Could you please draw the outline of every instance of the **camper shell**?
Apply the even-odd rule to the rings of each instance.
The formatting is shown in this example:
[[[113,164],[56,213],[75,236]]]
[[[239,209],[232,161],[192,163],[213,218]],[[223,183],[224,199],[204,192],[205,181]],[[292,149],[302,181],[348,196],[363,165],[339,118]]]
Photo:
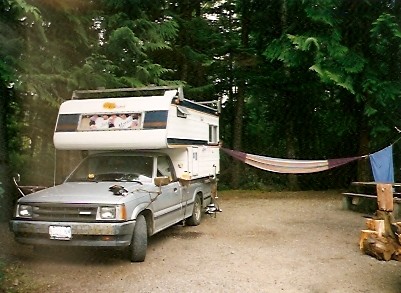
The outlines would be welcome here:
[[[170,155],[175,166],[178,177],[188,179],[195,179],[219,173],[219,115],[220,109],[218,101],[206,102],[205,104],[185,99],[181,87],[150,87],[152,88],[95,90],[75,91],[71,100],[64,102],[60,107],[54,134],[54,146],[60,150],[87,150],[91,151],[102,150],[149,150],[153,149],[162,150]],[[113,124],[113,119],[121,121],[120,117],[125,114],[132,123],[129,127],[119,127],[118,123]],[[101,127],[91,123],[97,119],[102,120],[102,116],[110,122],[108,127]]]

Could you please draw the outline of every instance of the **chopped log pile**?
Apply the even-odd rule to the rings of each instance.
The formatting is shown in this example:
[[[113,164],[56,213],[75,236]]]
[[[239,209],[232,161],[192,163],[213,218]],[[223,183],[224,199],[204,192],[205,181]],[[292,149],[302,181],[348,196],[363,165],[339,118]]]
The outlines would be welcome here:
[[[362,230],[361,232],[359,244],[361,249],[364,253],[372,256],[380,260],[390,261],[391,259],[401,261],[401,222],[396,222],[392,213],[393,211],[393,189],[392,184],[376,184],[378,209],[373,217],[366,219],[366,229]]]

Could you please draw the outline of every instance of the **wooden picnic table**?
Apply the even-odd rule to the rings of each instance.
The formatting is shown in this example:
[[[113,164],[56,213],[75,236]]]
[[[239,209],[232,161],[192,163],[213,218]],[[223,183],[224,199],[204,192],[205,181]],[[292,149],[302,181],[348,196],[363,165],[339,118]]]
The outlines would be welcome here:
[[[357,181],[351,183],[351,189],[355,186],[354,190],[342,193],[343,197],[343,209],[352,209],[365,199],[373,199],[377,201],[377,193],[376,186],[381,182],[361,182]],[[383,183],[385,184],[389,184],[393,187],[392,191],[393,197],[393,213],[395,217],[401,216],[401,193],[400,186],[401,188],[401,183]]]
[[[351,185],[362,186],[374,186],[378,184],[379,183],[391,184],[394,187],[401,187],[401,183],[395,183],[379,182],[361,182],[355,181],[357,182],[351,182]]]

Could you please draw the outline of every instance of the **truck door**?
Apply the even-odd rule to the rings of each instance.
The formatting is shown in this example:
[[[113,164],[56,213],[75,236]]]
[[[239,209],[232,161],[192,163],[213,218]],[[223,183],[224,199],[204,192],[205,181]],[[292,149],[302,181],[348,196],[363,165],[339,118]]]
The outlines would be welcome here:
[[[167,176],[171,179],[170,183],[164,186],[161,186],[161,193],[153,203],[154,212],[155,232],[159,231],[180,221],[183,220],[182,193],[181,185],[176,178],[174,170],[170,160],[168,156],[158,156],[156,165],[157,167],[157,177],[163,176]]]

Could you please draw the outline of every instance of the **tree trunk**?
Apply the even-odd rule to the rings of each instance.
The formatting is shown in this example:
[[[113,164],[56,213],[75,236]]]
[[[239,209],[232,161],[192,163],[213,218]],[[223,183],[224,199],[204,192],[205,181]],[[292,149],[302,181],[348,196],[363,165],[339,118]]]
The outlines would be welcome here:
[[[369,153],[369,132],[364,118],[362,118],[362,121],[360,126],[359,137],[359,144],[358,155],[365,155]],[[359,160],[357,164],[357,181],[364,182],[369,181],[371,177],[370,175],[371,173],[369,161],[368,159],[364,160]]]
[[[236,95],[236,105],[234,121],[233,130],[233,150],[241,150],[242,146],[242,140],[243,118],[242,120],[244,109],[244,83],[241,83],[238,88]],[[232,188],[237,189],[240,184],[243,166],[243,163],[238,161],[234,161],[232,176],[231,181]]]
[[[0,85],[1,89],[0,108],[0,221],[5,221],[9,220],[12,214],[12,206],[14,201],[13,197],[14,193],[12,188],[10,172],[9,171],[9,161],[7,147],[8,147],[7,130],[6,124],[8,111],[7,110],[8,100],[10,95],[10,91],[4,85]]]
[[[292,120],[288,120],[288,126],[285,133],[286,137],[287,158],[291,159],[295,158],[296,148],[296,143],[294,133],[294,124]],[[281,15],[282,34],[285,34],[287,30],[287,21],[288,13],[287,0],[282,0]],[[288,177],[288,188],[291,190],[298,190],[299,188],[298,177],[294,174],[290,174],[286,177]],[[284,75],[286,76],[287,80],[291,80],[290,76],[290,72],[288,68],[284,68]],[[283,97],[287,98],[291,95],[286,93]],[[291,107],[291,102],[290,105]]]
[[[233,150],[242,150],[242,141],[243,119],[244,112],[245,90],[246,83],[245,80],[244,68],[239,67],[239,75],[240,75],[237,79],[236,108],[235,109],[233,131]],[[246,50],[249,46],[249,39],[250,17],[249,3],[247,1],[243,1],[242,5],[241,18],[241,47],[245,55]],[[237,161],[234,163],[231,183],[233,188],[235,189],[239,187],[243,168],[243,164]],[[240,61],[242,56],[239,56]]]
[[[295,148],[296,143],[293,131],[293,122],[289,120],[289,126],[285,134],[286,136],[287,156],[287,158],[291,158],[289,159],[295,158],[295,152],[296,146]],[[287,179],[288,177],[288,188],[293,191],[298,190],[299,190],[299,187],[298,178],[296,174],[288,174]]]

